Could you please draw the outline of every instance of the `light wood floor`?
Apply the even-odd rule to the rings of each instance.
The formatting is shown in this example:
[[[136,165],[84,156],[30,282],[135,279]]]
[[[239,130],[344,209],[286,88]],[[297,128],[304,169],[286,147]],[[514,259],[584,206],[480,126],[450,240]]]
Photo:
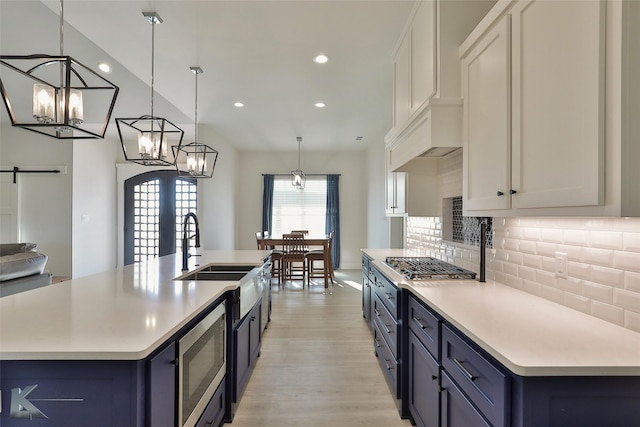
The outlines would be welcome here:
[[[261,355],[245,391],[231,427],[273,427],[356,426],[381,427],[410,426],[410,421],[401,419],[373,352],[372,337],[362,317],[361,302],[361,270],[336,271],[336,278],[341,282],[325,290],[320,279],[302,289],[300,281],[287,282],[285,286],[272,285],[272,319],[263,337]]]

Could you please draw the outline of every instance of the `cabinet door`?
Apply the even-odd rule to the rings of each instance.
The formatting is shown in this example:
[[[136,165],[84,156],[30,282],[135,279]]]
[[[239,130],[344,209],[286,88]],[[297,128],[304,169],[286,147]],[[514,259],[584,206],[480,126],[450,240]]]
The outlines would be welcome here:
[[[387,215],[402,214],[406,212],[406,172],[387,172],[386,197],[386,211]]]
[[[442,401],[441,405],[442,427],[491,427],[466,397],[451,380],[444,371],[441,378],[442,384]]]
[[[417,426],[422,427],[436,427],[440,426],[440,401],[439,378],[440,374],[439,367],[437,363],[421,343],[414,333],[410,330],[409,335],[408,366],[408,376],[409,380],[408,389],[409,409],[414,420]]]
[[[410,81],[410,41],[409,37],[405,37],[402,41],[396,54],[394,62],[394,110],[393,123],[394,129],[399,129],[405,124],[409,117],[410,99],[410,89],[409,85]]]
[[[436,22],[435,15],[436,1],[422,1],[420,5],[413,22],[413,26],[410,32],[411,36],[411,114],[422,106],[435,94],[436,88],[436,74],[435,70],[436,60]]]
[[[604,133],[605,1],[548,1],[532,0],[518,2],[512,11],[513,81],[512,188],[518,192],[512,197],[512,207],[517,208],[583,206],[603,204],[604,198]]]
[[[233,399],[234,402],[239,402],[240,397],[248,379],[251,371],[251,360],[250,337],[250,322],[249,318],[245,318],[238,327],[235,332],[236,355],[235,364],[235,387]]]
[[[175,425],[176,412],[176,366],[174,362],[176,359],[176,347],[174,341],[161,352],[153,358],[149,360],[149,386],[148,403],[149,419],[148,426],[159,427],[171,427]]]
[[[463,88],[464,103],[463,112],[464,117],[463,140],[463,189],[465,210],[510,209],[510,204],[511,174],[510,83],[510,65],[509,16],[504,16],[478,43],[462,60]]]

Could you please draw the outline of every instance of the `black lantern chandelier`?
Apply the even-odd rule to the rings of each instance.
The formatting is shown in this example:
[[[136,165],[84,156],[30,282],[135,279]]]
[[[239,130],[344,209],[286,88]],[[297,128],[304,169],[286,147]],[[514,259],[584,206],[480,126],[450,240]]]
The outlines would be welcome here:
[[[169,147],[169,139],[177,140],[177,146],[181,146],[184,131],[179,128],[168,120],[164,118],[154,116],[154,79],[155,25],[164,22],[156,12],[143,12],[143,15],[152,28],[151,63],[151,114],[133,118],[116,118],[116,123],[125,158],[128,161],[147,166],[175,166],[175,158]]]
[[[298,148],[298,168],[291,172],[292,181],[292,185],[297,189],[301,190],[305,188],[306,177],[304,173],[300,168],[300,156],[301,144],[302,138],[297,136]]]
[[[0,91],[12,125],[58,139],[100,139],[104,137],[118,94],[119,88],[89,68],[63,53],[64,43],[64,4],[60,0],[60,54],[56,56],[41,54],[25,55],[1,55]]]
[[[195,137],[194,142],[184,145],[172,146],[176,162],[176,168],[179,176],[190,178],[212,178],[218,155],[218,151],[205,144],[198,142],[198,117],[197,113],[198,89],[198,75],[203,73],[202,68],[195,66],[189,68],[195,76],[195,110],[194,131]]]

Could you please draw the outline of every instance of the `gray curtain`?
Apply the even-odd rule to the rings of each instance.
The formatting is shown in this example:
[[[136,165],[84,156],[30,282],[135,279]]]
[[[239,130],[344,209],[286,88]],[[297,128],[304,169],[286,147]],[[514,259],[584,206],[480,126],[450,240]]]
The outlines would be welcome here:
[[[332,254],[331,252],[333,267],[335,268],[339,268],[340,262],[340,226],[339,203],[339,179],[340,175],[327,175],[327,196],[325,232],[328,234],[333,230]]]
[[[271,232],[272,225],[271,223],[272,217],[273,203],[274,181],[274,174],[263,174],[263,197],[262,220],[262,231],[266,231]]]

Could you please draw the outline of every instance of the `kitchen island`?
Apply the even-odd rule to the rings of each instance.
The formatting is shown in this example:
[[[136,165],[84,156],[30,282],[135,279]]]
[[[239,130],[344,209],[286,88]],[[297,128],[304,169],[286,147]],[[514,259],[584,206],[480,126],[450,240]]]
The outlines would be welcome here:
[[[430,425],[427,418],[436,425],[549,426],[617,426],[640,425],[640,415],[636,409],[640,403],[640,334],[524,292],[490,280],[484,283],[473,280],[411,281],[383,263],[387,256],[417,256],[405,250],[365,249],[363,253],[363,313],[368,307],[376,354],[386,363],[381,363],[384,372],[396,372],[387,376],[402,415],[413,418],[419,425]],[[367,288],[371,290],[367,301]]]
[[[26,420],[14,416],[27,418],[37,411],[47,416],[45,425],[139,426],[152,425],[153,414],[159,407],[153,408],[150,396],[154,393],[152,360],[217,306],[225,305],[227,313],[233,305],[230,297],[241,284],[238,280],[179,280],[189,272],[182,272],[181,255],[175,254],[123,267],[110,271],[67,281],[0,299],[0,389],[2,393],[0,424],[8,427]],[[198,270],[210,265],[253,266],[260,270],[270,251],[247,250],[243,251],[201,251],[189,259],[189,271]],[[45,383],[55,385],[47,389],[41,382],[40,389],[27,389],[46,377]],[[233,314],[227,316],[227,328],[231,331]],[[248,313],[252,307],[242,307],[242,313]],[[165,425],[175,425],[172,416]],[[20,415],[18,404],[23,405]]]

